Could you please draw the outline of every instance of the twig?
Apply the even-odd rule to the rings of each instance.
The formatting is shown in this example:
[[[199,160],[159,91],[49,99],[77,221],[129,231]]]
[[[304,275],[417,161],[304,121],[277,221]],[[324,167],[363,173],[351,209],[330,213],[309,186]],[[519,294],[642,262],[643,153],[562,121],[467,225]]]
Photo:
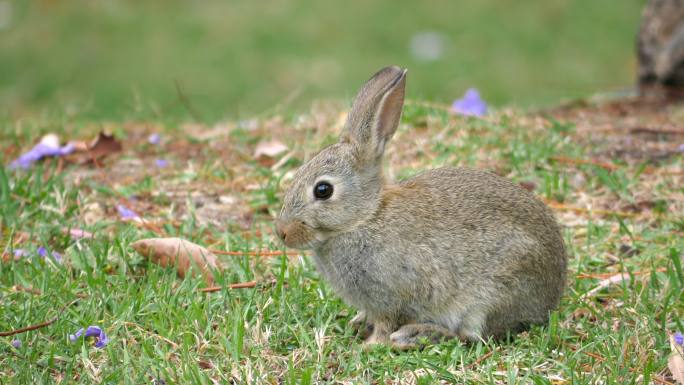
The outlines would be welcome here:
[[[614,171],[620,169],[620,166],[605,162],[589,159],[578,159],[559,156],[552,156],[548,159],[560,163],[578,165],[593,165],[610,171]],[[684,175],[684,171],[663,169],[656,167],[649,166],[640,171],[645,174],[656,174],[676,176],[680,175]]]
[[[561,156],[552,156],[548,158],[559,163],[579,165],[592,165],[600,167],[609,170],[613,171],[618,169],[619,167],[615,165],[605,162],[594,160],[588,159],[579,159],[569,158]]]
[[[580,299],[586,299],[594,296],[606,288],[623,283],[627,284],[631,281],[631,276],[627,273],[618,273],[600,281],[596,287],[590,290],[581,296],[580,295]]]
[[[231,284],[227,286],[214,286],[200,289],[200,292],[208,293],[220,291],[224,289],[233,289],[248,288],[252,288],[256,286],[256,281],[248,281],[250,282],[246,282]]]
[[[50,325],[58,320],[64,310],[78,301],[77,299],[65,305],[61,308],[56,316],[49,320],[41,323],[14,330],[5,332],[0,332],[0,337],[10,336],[30,331],[42,328]]]
[[[470,364],[465,367],[470,370],[474,368],[480,364],[482,362],[490,357],[496,352],[500,350],[501,349],[498,345],[495,349],[491,350],[488,352],[479,357],[474,361]]]
[[[215,254],[222,255],[240,256],[244,255],[251,256],[277,256],[284,255],[293,256],[302,255],[302,252],[288,251],[243,251],[245,252],[239,251],[225,251],[213,249],[209,249],[209,251]]]
[[[605,358],[602,356],[596,353],[591,352],[583,351],[584,354],[595,359],[599,361],[605,361]]]
[[[632,213],[617,211],[606,210],[596,209],[587,209],[578,207],[570,206],[564,204],[559,202],[546,200],[547,205],[554,209],[558,210],[573,211],[578,213],[582,213],[602,215],[610,216],[627,217],[635,217],[637,213]]]
[[[576,275],[576,279],[605,279],[621,273],[615,273],[580,273]],[[630,273],[633,275],[640,275],[649,274],[653,271],[648,270],[646,271],[637,271]],[[668,270],[662,267],[655,270],[655,272],[664,272]]]
[[[634,127],[629,130],[629,132],[634,134],[643,133],[661,135],[684,135],[684,130],[670,129],[655,128],[645,127]]]

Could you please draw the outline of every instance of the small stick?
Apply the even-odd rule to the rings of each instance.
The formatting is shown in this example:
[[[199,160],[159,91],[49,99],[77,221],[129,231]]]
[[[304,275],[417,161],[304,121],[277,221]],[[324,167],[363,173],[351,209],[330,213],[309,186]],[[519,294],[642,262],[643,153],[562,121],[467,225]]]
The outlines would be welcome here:
[[[288,251],[247,251],[243,252],[239,251],[225,251],[213,249],[209,249],[209,251],[215,254],[223,255],[240,256],[244,255],[251,256],[277,256],[284,255],[293,256],[302,255],[302,252]]]
[[[588,356],[600,361],[605,361],[605,358],[600,355],[599,354],[585,351],[583,353]]]
[[[620,274],[620,271],[615,273],[580,273],[576,275],[576,278],[581,279],[605,279],[611,277],[615,275]],[[646,271],[637,271],[630,273],[633,275],[640,275],[649,274],[653,271],[648,270]],[[668,269],[662,267],[655,270],[655,272],[664,272]],[[627,274],[626,271],[622,273]]]
[[[4,332],[0,332],[0,337],[10,336],[30,331],[45,327],[50,325],[58,320],[64,310],[78,301],[78,299],[65,305],[61,308],[56,316],[49,320],[41,323],[10,331]]]
[[[610,163],[594,160],[590,160],[569,158],[561,156],[552,156],[548,158],[559,163],[579,165],[592,165],[597,166],[610,171],[614,171],[620,168],[619,166]],[[655,174],[668,175],[673,176],[684,175],[684,171],[678,170],[672,170],[662,169],[655,167],[649,166],[645,168],[641,171],[645,174]]]
[[[595,160],[577,159],[560,156],[552,156],[548,158],[559,163],[571,164],[580,165],[593,165],[609,170],[613,171],[618,169],[619,167],[613,164],[608,163]]]
[[[246,282],[231,284],[227,286],[214,286],[200,289],[200,292],[208,293],[220,291],[226,288],[230,289],[251,288],[255,287],[256,285],[256,281],[249,281],[247,282]]]
[[[595,214],[600,215],[624,217],[634,217],[637,215],[635,213],[631,213],[625,212],[615,211],[596,209],[587,209],[578,207],[568,206],[559,202],[551,201],[546,200],[547,204],[552,208],[557,210],[561,210],[572,211],[579,213]]]
[[[496,352],[500,350],[500,347],[497,346],[496,348],[486,353],[479,357],[473,362],[466,367],[468,369],[472,369],[479,365],[482,362],[490,357]]]

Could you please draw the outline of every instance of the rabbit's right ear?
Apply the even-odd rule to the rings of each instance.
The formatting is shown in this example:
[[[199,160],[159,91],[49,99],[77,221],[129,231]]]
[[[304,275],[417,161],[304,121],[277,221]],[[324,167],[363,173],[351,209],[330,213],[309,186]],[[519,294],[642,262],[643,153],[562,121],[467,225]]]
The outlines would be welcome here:
[[[357,145],[364,160],[374,162],[378,161],[384,152],[385,145],[392,137],[398,126],[404,101],[406,70],[395,66],[390,66],[382,69],[369,79],[357,94],[351,109],[343,132],[340,139],[341,142],[350,142]]]

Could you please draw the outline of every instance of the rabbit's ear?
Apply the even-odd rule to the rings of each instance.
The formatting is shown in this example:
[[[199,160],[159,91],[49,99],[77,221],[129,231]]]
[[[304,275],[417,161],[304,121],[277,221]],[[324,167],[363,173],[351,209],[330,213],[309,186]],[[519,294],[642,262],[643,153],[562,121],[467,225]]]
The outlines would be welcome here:
[[[358,93],[351,108],[345,127],[340,139],[341,142],[352,142],[358,146],[365,159],[375,161],[381,157],[384,151],[385,145],[392,137],[398,126],[404,101],[406,70],[392,65],[383,69],[376,73],[362,88]]]

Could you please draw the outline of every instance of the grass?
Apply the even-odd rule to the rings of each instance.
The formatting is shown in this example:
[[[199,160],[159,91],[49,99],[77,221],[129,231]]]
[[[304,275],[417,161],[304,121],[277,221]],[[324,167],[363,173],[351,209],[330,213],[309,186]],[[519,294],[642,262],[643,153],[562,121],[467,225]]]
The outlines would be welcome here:
[[[305,112],[313,100],[349,98],[356,90],[356,85],[374,71],[391,63],[410,68],[409,98],[449,103],[470,87],[478,87],[486,99],[494,104],[527,107],[554,104],[561,99],[579,97],[599,89],[612,91],[633,83],[635,76],[635,37],[644,0],[503,1],[489,0],[415,2],[383,0],[320,1],[313,3],[301,0],[259,2],[207,0],[200,2],[179,0],[87,2],[77,1],[3,1],[0,13],[0,113],[15,117],[40,114],[46,109],[73,117],[101,120],[163,120],[169,122],[192,117],[207,124],[221,119],[236,120],[275,110]],[[434,31],[444,36],[443,55],[437,61],[422,61],[410,53],[409,45],[413,36],[424,31]],[[192,114],[181,100],[190,100]]]
[[[561,163],[553,158],[588,159],[604,156],[599,143],[589,142],[574,123],[503,111],[484,119],[457,119],[441,109],[409,102],[400,129],[388,150],[387,174],[404,178],[421,169],[446,165],[467,165],[491,169],[516,181],[532,184],[537,194],[556,208],[571,254],[569,284],[561,306],[548,324],[501,342],[488,341],[467,346],[454,341],[402,354],[382,347],[366,351],[346,324],[354,314],[319,278],[308,256],[221,257],[226,269],[216,277],[219,285],[257,280],[257,288],[201,293],[202,278],[178,279],[173,271],[145,261],[128,246],[137,239],[159,235],[179,236],[213,248],[236,251],[283,250],[271,231],[271,219],[293,170],[317,148],[332,141],[339,126],[339,107],[316,108],[292,120],[276,115],[245,123],[228,123],[210,138],[199,138],[213,127],[155,122],[107,124],[58,116],[2,121],[2,153],[10,160],[46,131],[58,131],[64,138],[93,137],[102,126],[117,133],[125,152],[111,156],[97,167],[62,164],[51,159],[26,171],[0,168],[0,250],[8,257],[18,247],[34,253],[40,245],[64,255],[62,264],[35,255],[0,264],[0,332],[60,317],[46,328],[0,339],[0,383],[274,383],[293,384],[338,383],[634,384],[667,382],[668,331],[683,330],[684,276],[680,260],[684,249],[681,176],[645,171],[643,162],[615,161],[615,172],[596,165]],[[251,158],[255,143],[270,136],[284,141],[292,151],[291,159],[277,166]],[[70,342],[68,336],[88,324],[103,327],[111,341],[104,349],[95,349],[89,341]],[[632,280],[615,284],[588,298],[582,297],[603,278],[624,271]],[[141,214],[154,228],[120,220],[114,206],[124,204]],[[681,154],[657,162],[657,170],[682,169]],[[91,230],[95,238],[76,240],[62,232],[64,227]],[[159,147],[146,143],[147,134],[161,132],[163,140]],[[170,161],[168,168],[153,167],[156,157]],[[13,337],[22,342],[18,349],[11,346]]]

